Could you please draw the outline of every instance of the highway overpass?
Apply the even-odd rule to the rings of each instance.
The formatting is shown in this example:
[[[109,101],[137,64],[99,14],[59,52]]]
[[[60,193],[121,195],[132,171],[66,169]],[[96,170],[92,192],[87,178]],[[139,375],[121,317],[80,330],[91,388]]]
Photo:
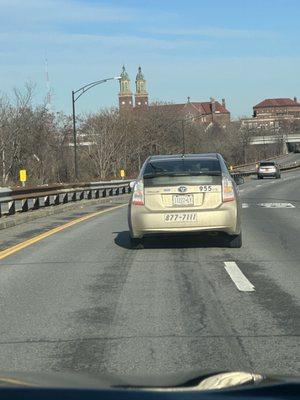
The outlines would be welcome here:
[[[300,133],[293,133],[295,134],[281,135],[276,134],[270,135],[259,135],[251,137],[250,141],[249,142],[250,145],[263,145],[278,144],[283,147],[282,148],[282,153],[287,153],[290,151],[296,151],[300,152]]]
[[[280,142],[287,143],[300,143],[300,133],[293,133],[295,134],[281,135],[276,134],[272,135],[263,135],[255,136],[251,137],[250,142],[251,145],[267,144],[271,144]]]

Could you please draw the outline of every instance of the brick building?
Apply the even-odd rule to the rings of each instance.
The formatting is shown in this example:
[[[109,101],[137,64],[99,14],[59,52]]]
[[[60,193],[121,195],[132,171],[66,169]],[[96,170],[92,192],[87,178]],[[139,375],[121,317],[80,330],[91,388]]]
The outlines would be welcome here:
[[[289,115],[300,118],[300,104],[295,96],[294,99],[286,98],[266,99],[261,102],[253,107],[253,117],[257,117],[270,116],[277,117]]]
[[[159,105],[162,109],[166,109],[174,111],[183,117],[188,118],[193,121],[208,125],[212,123],[218,123],[220,126],[225,127],[230,123],[230,112],[226,108],[225,99],[222,99],[222,104],[215,100],[216,99],[211,98],[209,102],[192,102],[188,96],[186,103],[173,104]]]
[[[269,130],[278,129],[281,127],[290,125],[300,120],[300,103],[298,102],[295,96],[294,99],[288,98],[284,98],[266,99],[259,103],[253,107],[253,118],[247,118],[242,120],[242,125],[248,128],[253,129],[265,129]]]
[[[136,90],[134,96],[134,105],[133,102],[133,95],[130,88],[130,78],[123,65],[121,73],[119,99],[119,107],[120,111],[125,111],[132,110],[136,111],[140,109],[146,110],[150,107],[160,107],[163,109],[169,110],[174,112],[183,118],[187,118],[188,117],[198,123],[206,125],[213,123],[218,123],[220,126],[225,127],[230,123],[230,113],[226,108],[225,98],[221,103],[212,98],[211,98],[209,102],[191,102],[189,96],[186,103],[172,104],[162,104],[149,105],[148,99],[148,95],[146,87],[146,81],[140,67],[138,68],[138,72],[136,76],[135,84]]]

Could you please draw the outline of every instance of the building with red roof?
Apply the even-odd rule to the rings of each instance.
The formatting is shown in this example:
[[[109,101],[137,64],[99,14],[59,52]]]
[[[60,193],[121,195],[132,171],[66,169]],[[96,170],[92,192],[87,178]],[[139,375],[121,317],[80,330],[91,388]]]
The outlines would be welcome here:
[[[298,102],[296,97],[292,98],[282,98],[266,99],[262,101],[253,107],[253,118],[247,118],[242,120],[242,125],[250,129],[269,129],[276,131],[283,127],[286,128],[290,126],[294,123],[300,120],[300,103]]]
[[[298,102],[295,96],[294,99],[288,98],[282,98],[266,99],[259,103],[253,107],[253,117],[268,116],[275,116],[273,117],[279,116],[292,115],[296,117],[300,117],[300,103]]]

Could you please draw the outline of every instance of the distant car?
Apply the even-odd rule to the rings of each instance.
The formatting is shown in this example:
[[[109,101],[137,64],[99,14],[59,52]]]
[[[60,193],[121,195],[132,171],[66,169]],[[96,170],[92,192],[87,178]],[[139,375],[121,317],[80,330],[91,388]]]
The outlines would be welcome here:
[[[277,179],[281,178],[280,168],[279,167],[277,163],[272,161],[262,161],[258,164],[257,171],[257,177],[258,179],[262,179],[265,177],[273,177]]]
[[[229,172],[221,155],[216,153],[206,154],[170,155],[151,156],[146,160],[134,185],[128,211],[128,220],[132,245],[137,246],[145,235],[181,233],[195,233],[205,231],[222,231],[229,235],[229,246],[236,248],[241,247],[242,241],[240,214],[241,205],[236,184]],[[239,177],[238,184],[243,183],[243,179]]]

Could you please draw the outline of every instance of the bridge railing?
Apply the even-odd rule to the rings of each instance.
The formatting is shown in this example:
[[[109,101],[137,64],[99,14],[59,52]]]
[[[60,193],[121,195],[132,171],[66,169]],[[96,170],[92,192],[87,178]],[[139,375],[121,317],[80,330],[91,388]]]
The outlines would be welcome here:
[[[258,144],[265,144],[276,143],[281,142],[296,143],[300,141],[300,134],[298,133],[283,133],[281,134],[264,134],[253,136],[250,139],[250,140],[249,144],[253,145]]]
[[[0,188],[0,218],[4,215],[13,215],[19,212],[25,212],[39,209],[41,208],[85,200],[97,199],[125,194],[127,194],[131,192],[130,184],[131,180],[121,180],[123,181],[100,182],[95,182],[72,184],[58,184],[32,187],[4,188]]]

